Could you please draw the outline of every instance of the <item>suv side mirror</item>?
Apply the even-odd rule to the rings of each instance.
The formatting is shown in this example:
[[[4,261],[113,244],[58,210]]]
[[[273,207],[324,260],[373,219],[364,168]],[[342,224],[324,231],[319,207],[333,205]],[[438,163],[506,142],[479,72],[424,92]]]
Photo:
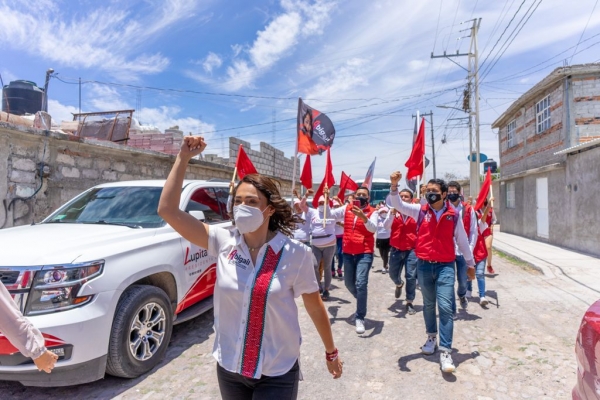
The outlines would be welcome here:
[[[204,212],[199,210],[191,210],[193,211],[189,211],[189,214],[198,220],[199,220],[203,222],[206,220]]]

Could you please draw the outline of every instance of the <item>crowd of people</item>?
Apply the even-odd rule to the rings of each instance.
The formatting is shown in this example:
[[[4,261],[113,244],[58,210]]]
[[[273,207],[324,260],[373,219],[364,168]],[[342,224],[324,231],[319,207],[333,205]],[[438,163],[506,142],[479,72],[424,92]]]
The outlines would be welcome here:
[[[296,399],[301,375],[299,362],[301,335],[295,298],[300,297],[323,343],[326,367],[334,380],[342,376],[343,362],[335,343],[327,311],[323,302],[329,300],[333,276],[343,279],[347,289],[357,301],[354,316],[356,334],[364,334],[367,313],[369,276],[376,247],[382,260],[382,273],[389,275],[395,299],[400,299],[405,286],[405,310],[408,315],[417,314],[414,306],[417,288],[421,290],[426,339],[420,351],[429,355],[440,351],[440,369],[447,374],[455,371],[451,353],[457,303],[466,310],[473,290],[473,281],[477,282],[480,306],[486,307],[485,270],[492,273],[490,248],[494,216],[492,208],[493,198],[477,210],[471,200],[462,198],[460,183],[433,179],[421,187],[417,199],[410,189],[398,190],[402,174],[397,171],[390,175],[390,190],[385,202],[371,206],[369,188],[361,187],[343,201],[325,189],[315,208],[308,207],[308,198],[314,194],[310,189],[301,198],[296,191],[292,206],[282,197],[277,180],[258,174],[248,174],[232,187],[228,207],[234,226],[232,230],[205,224],[179,208],[180,199],[187,163],[207,147],[202,137],[185,137],[161,195],[158,214],[184,238],[205,249],[217,259],[217,278],[214,293],[214,316],[215,340],[213,352],[221,395],[224,399]],[[42,335],[19,312],[7,291],[0,284],[0,330],[24,355],[32,357],[40,370],[50,372],[58,357],[45,349]]]

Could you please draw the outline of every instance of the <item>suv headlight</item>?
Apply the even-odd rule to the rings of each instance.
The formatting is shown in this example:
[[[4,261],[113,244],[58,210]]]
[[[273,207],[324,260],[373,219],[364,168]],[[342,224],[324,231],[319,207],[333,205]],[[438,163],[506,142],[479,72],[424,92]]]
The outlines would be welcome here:
[[[29,297],[25,315],[36,315],[66,310],[86,304],[94,297],[90,295],[86,296],[78,297],[79,290],[86,283],[102,274],[104,261],[98,261],[90,263],[82,264],[74,266],[46,266],[36,273]]]

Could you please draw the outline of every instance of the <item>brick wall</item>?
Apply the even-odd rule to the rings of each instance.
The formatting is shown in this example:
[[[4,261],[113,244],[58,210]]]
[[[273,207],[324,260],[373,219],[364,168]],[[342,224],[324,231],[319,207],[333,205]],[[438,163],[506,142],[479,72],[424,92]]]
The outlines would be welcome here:
[[[43,131],[25,127],[19,127],[0,122],[0,228],[29,224],[34,221],[39,221],[70,199],[91,187],[101,183],[128,180],[165,179],[175,159],[172,155],[129,147],[109,142],[78,138],[60,133]],[[186,179],[209,179],[214,178],[230,180],[233,173],[233,167],[201,160],[191,160],[186,173]],[[266,154],[282,165],[262,165],[261,169],[271,176],[270,171],[283,172],[277,177],[281,184],[283,195],[288,197],[291,193],[291,181],[285,178],[292,161],[282,158],[284,154],[278,151]],[[40,181],[39,170],[42,162],[49,175]],[[261,164],[269,158],[260,156],[256,158]],[[277,150],[267,145],[263,150]]]
[[[564,96],[563,82],[561,81],[541,93],[532,101],[526,104],[511,118],[507,118],[508,123],[500,128],[500,162],[503,176],[511,175],[525,170],[539,167],[561,161],[565,156],[554,156],[553,153],[565,147],[564,110],[563,100]],[[550,104],[551,126],[543,132],[537,133],[536,113],[535,104],[550,95]],[[514,146],[508,148],[507,131],[507,126],[512,120],[516,121],[515,135],[513,140]]]
[[[183,136],[183,132],[176,129],[167,129],[164,134],[158,133],[130,134],[126,144],[127,146],[132,147],[154,151],[160,152],[172,155],[177,155],[180,147]]]

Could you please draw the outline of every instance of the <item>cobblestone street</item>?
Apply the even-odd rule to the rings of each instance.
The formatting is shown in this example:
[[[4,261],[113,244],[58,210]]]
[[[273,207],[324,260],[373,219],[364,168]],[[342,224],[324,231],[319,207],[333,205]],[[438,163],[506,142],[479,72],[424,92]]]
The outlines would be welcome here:
[[[486,310],[479,306],[477,297],[472,298],[467,312],[461,311],[455,324],[453,356],[458,369],[454,375],[440,373],[438,355],[424,356],[420,354],[420,347],[426,339],[419,290],[415,302],[418,313],[413,316],[405,314],[403,301],[395,301],[393,284],[388,276],[381,274],[381,259],[377,257],[370,277],[368,310],[365,335],[357,335],[350,317],[355,309],[355,303],[339,279],[334,280],[335,287],[326,306],[331,316],[336,343],[345,362],[344,377],[332,381],[326,370],[322,344],[307,314],[301,310],[301,323],[304,339],[302,349],[301,364],[304,380],[300,385],[299,399],[492,399],[518,398],[567,399],[575,382],[576,363],[574,353],[575,337],[582,315],[599,294],[566,279],[557,277],[550,278],[523,264],[516,264],[496,255],[494,265],[498,275],[487,278],[487,292],[490,305]],[[17,383],[0,382],[1,398],[22,399],[118,398],[123,399],[219,399],[214,360],[211,353],[214,338],[211,312],[192,321],[176,326],[167,357],[161,365],[151,373],[134,380],[124,380],[110,377],[94,383],[75,387],[50,389],[26,388]]]

